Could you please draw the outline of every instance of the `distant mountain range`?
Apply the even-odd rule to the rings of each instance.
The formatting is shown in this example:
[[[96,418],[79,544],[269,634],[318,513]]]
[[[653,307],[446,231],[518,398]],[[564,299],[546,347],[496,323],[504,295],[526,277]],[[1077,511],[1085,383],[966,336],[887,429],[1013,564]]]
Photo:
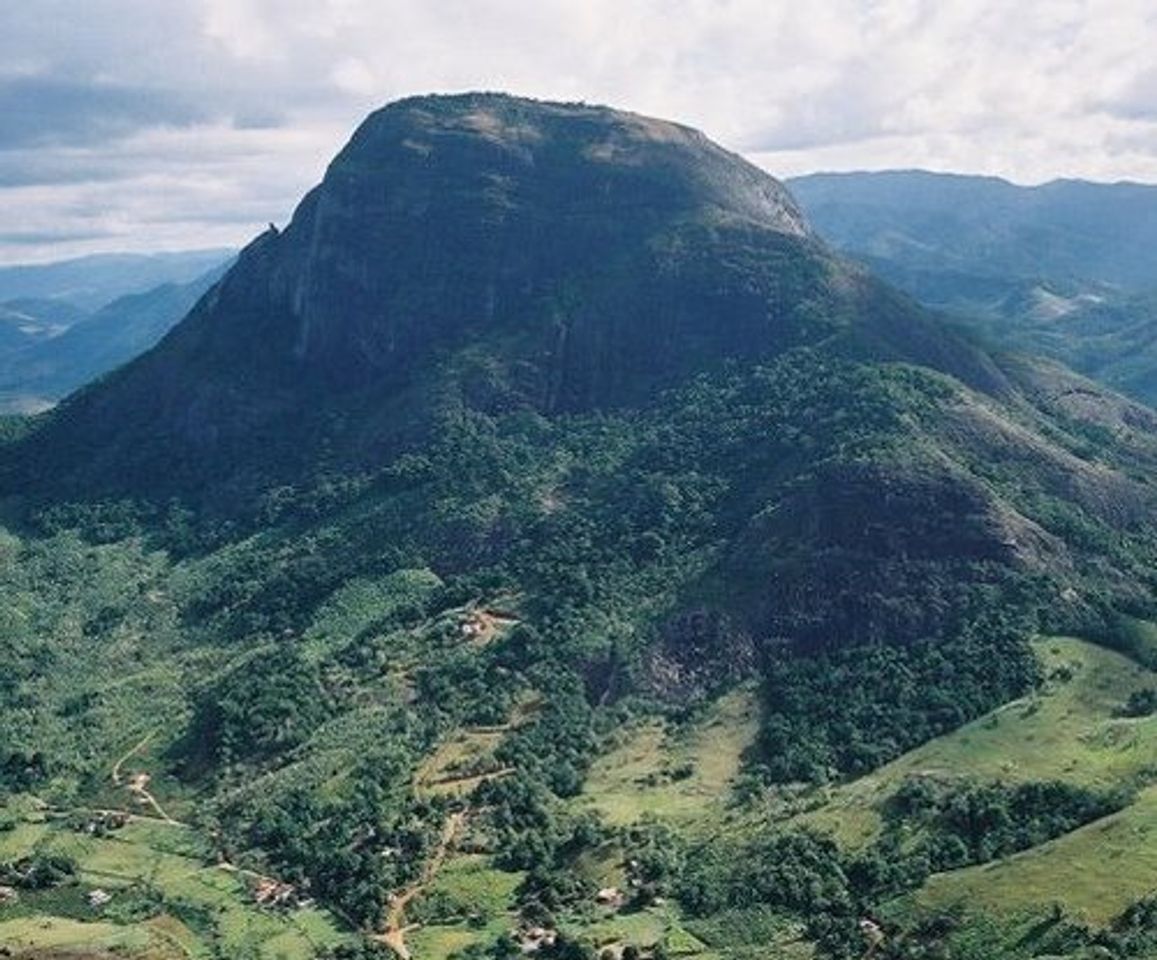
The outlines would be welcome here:
[[[91,314],[78,319],[57,335],[38,338],[6,353],[0,350],[0,410],[29,410],[46,406],[143,353],[160,340],[224,274],[227,266],[225,262],[187,283],[166,283],[143,292],[122,296]]]
[[[226,248],[150,254],[119,253],[99,254],[50,263],[7,266],[0,266],[0,303],[23,298],[63,301],[90,313],[127,294],[136,293],[167,283],[188,283],[221,263],[234,252]]]
[[[84,317],[84,311],[63,300],[19,298],[0,304],[0,355],[7,351],[19,349],[56,335]]]
[[[839,249],[861,261],[927,305],[948,312],[996,346],[1053,356],[1099,380],[1155,405],[1157,399],[1157,186],[1058,181],[1034,187],[1020,187],[998,179],[911,171],[818,175],[795,178],[788,183],[819,233]]]
[[[198,298],[222,276],[231,256],[228,251],[198,251],[186,254],[169,254],[153,257],[130,255],[97,256],[53,264],[0,269],[0,291],[24,291],[25,295],[0,303],[0,412],[30,412],[44,409],[78,388],[149,349],[194,306]],[[90,311],[86,306],[111,293],[113,298]]]

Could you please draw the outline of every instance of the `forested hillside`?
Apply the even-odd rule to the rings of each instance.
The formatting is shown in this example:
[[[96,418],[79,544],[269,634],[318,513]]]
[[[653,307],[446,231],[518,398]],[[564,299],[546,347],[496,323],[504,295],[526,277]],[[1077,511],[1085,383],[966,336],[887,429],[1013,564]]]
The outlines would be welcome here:
[[[369,117],[285,230],[262,235],[158,348],[37,420],[4,422],[0,580],[0,886],[0,936],[19,956],[264,957],[702,957],[1152,957],[1157,938],[1150,872],[1112,860],[1152,823],[1157,691],[1154,594],[1157,414],[1044,361],[994,359],[904,297],[827,250],[777,182],[685,127],[600,108],[474,95],[401,101]],[[979,893],[993,870],[1015,897]]]
[[[993,178],[933,174],[917,170],[878,173],[815,175],[793,179],[789,185],[824,238],[925,303],[950,315],[956,324],[980,336],[996,349],[1050,356],[1110,387],[1153,405],[1157,401],[1153,357],[1155,334],[1154,293],[1157,289],[1157,262],[1152,241],[1157,222],[1157,188],[1147,184],[1059,181],[1026,188]]]

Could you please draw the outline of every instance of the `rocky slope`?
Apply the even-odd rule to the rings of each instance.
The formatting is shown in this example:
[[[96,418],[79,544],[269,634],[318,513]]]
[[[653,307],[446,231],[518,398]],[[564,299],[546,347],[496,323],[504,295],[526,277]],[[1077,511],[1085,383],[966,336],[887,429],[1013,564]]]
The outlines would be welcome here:
[[[162,455],[169,465],[156,479],[161,487],[203,487],[207,471],[261,472],[286,457],[309,456],[321,443],[354,460],[379,459],[415,433],[423,413],[448,392],[483,410],[526,408],[551,413],[606,409],[648,401],[660,389],[730,358],[770,358],[792,347],[821,345],[837,354],[928,363],[991,393],[1006,389],[1002,375],[988,359],[867,275],[838,260],[815,238],[789,195],[774,179],[686,127],[599,107],[541,103],[494,95],[416,98],[392,104],[367,119],[281,233],[270,231],[253,242],[222,282],[154,352],[63,408],[39,443],[55,475],[80,476],[84,485],[112,490]],[[87,468],[62,471],[56,456],[64,449]],[[336,419],[345,422],[346,435],[335,436]]]

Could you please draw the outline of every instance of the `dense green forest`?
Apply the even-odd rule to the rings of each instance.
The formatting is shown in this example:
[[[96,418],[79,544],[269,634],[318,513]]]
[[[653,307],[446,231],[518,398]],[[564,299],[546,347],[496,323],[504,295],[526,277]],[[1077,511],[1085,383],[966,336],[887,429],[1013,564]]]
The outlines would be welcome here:
[[[735,804],[785,784],[822,786],[858,776],[1035,688],[1043,679],[1025,640],[1037,630],[1071,628],[1113,639],[1120,608],[1145,613],[1116,572],[1146,566],[1153,545],[1142,530],[1120,533],[1095,514],[1050,499],[1030,469],[1007,467],[984,482],[1057,536],[1075,525],[1112,549],[1074,581],[1010,563],[984,537],[983,504],[965,476],[920,487],[953,521],[942,528],[929,510],[884,530],[869,512],[855,541],[831,544],[824,530],[801,530],[792,503],[805,478],[848,476],[923,485],[945,407],[961,402],[960,387],[914,367],[853,365],[800,351],[770,366],[703,377],[644,412],[547,419],[524,411],[498,417],[462,409],[447,417],[434,442],[374,472],[272,490],[247,517],[203,520],[175,505],[10,503],[14,531],[4,543],[3,789],[66,809],[107,797],[109,759],[155,730],[154,756],[177,805],[224,855],[307,888],[348,926],[372,931],[381,921],[384,893],[417,882],[448,815],[472,809],[476,842],[502,871],[526,872],[512,903],[529,924],[555,924],[594,896],[580,864],[611,849],[635,867],[639,907],[668,898],[683,910],[691,929],[733,914],[762,936],[795,920],[827,956],[856,956],[863,950],[859,920],[936,871],[984,862],[1042,842],[1119,809],[1129,800],[1057,784],[906,785],[889,803],[881,839],[859,853],[791,822],[771,823],[732,842],[659,826],[620,830],[569,807],[613,731],[649,715],[686,725],[719,693],[759,676],[763,724],[744,761],[747,781]],[[456,770],[480,775],[474,795],[444,796],[419,788],[421,765],[455,730],[505,729],[492,753]],[[783,596],[816,587],[828,564],[889,590],[810,597],[785,616]],[[462,633],[472,609],[509,609],[510,625],[481,645]],[[756,558],[737,549],[754,525],[774,532],[781,523],[781,548]],[[414,916],[454,917],[455,902],[420,901]],[[1058,592],[1073,581],[1089,599],[1058,613]],[[876,538],[912,536],[902,564]],[[961,557],[962,523],[975,523],[976,546]],[[1076,449],[1097,439],[1075,430],[1055,437]],[[1140,692],[1119,707],[1138,716],[1147,702]]]

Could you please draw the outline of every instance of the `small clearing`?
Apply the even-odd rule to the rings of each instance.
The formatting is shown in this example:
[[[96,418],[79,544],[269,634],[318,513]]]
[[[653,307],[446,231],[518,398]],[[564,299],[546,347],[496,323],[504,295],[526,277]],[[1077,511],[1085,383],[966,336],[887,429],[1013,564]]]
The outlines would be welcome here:
[[[521,621],[513,613],[493,607],[470,607],[466,611],[460,625],[460,631],[472,646],[481,648],[489,645]]]
[[[759,705],[755,690],[746,687],[727,694],[711,707],[705,717],[685,729],[669,730],[659,722],[648,723],[628,731],[621,744],[595,761],[577,803],[597,809],[612,825],[628,824],[649,813],[683,822],[712,816],[726,801],[732,784],[741,769],[743,754],[755,740],[759,724]]]

